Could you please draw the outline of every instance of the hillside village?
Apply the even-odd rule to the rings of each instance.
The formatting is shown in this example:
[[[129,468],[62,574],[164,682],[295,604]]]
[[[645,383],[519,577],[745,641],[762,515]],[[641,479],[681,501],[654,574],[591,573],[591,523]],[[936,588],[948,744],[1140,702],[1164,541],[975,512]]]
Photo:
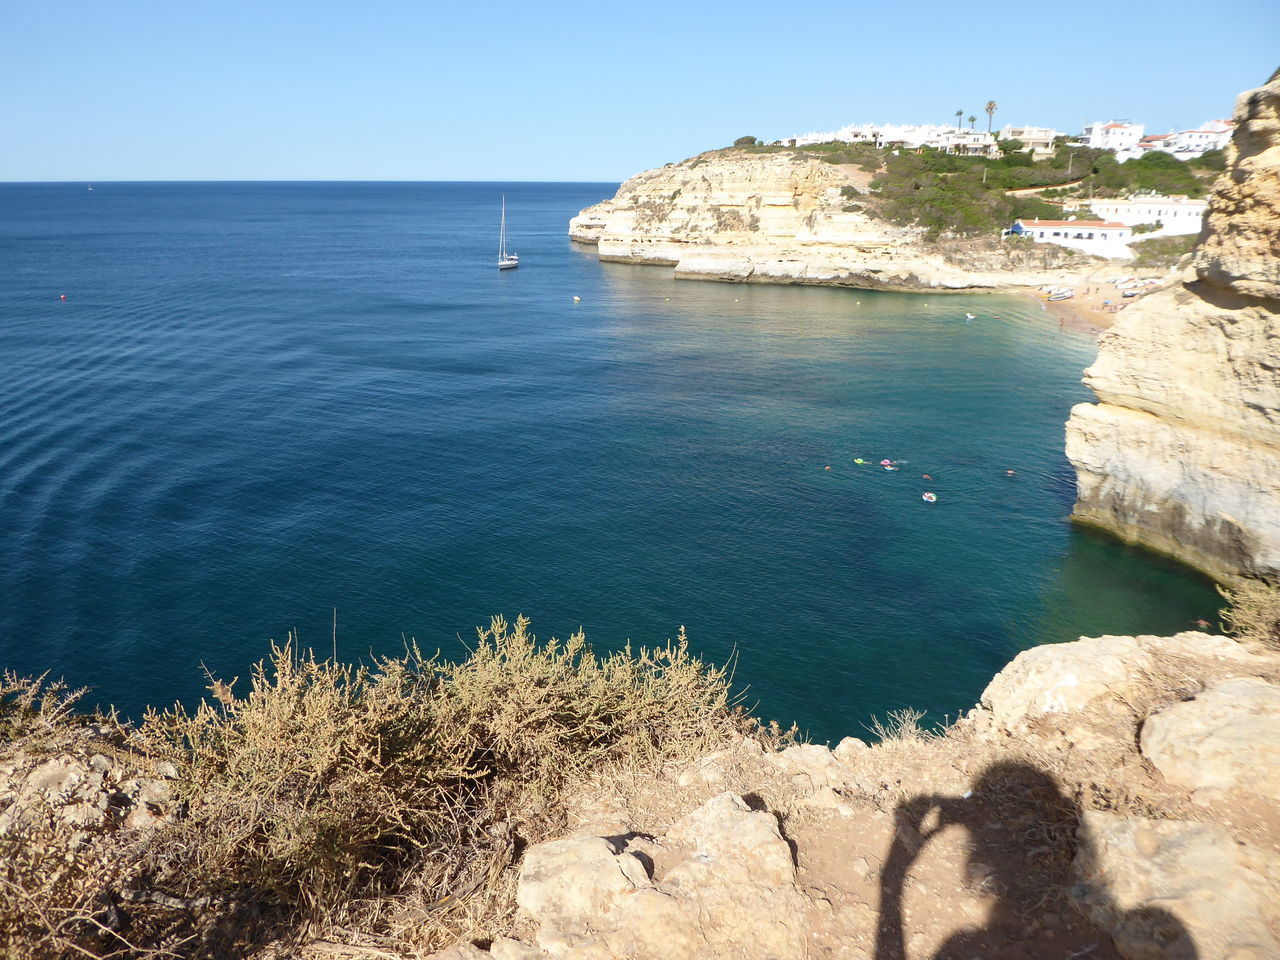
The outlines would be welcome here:
[[[813,132],[774,144],[800,148],[822,144],[841,143],[865,145],[894,154],[935,151],[944,155],[998,160],[1012,153],[1026,153],[1032,162],[1052,160],[1062,150],[1106,151],[1120,164],[1145,158],[1157,163],[1161,154],[1182,162],[1197,160],[1226,147],[1235,125],[1230,120],[1210,120],[1195,129],[1147,135],[1143,124],[1122,120],[1089,122],[1077,137],[1050,127],[1008,124],[993,133],[992,120],[998,106],[993,100],[986,105],[987,131],[975,130],[976,116],[968,116],[968,127],[963,126],[964,111],[956,111],[956,125],[920,124],[851,124],[834,131]],[[1055,187],[1068,194],[1077,181],[1067,183],[1008,191],[1016,195],[1037,197],[1062,208],[1060,218],[1036,215],[1016,218],[1001,231],[1001,236],[1059,245],[1106,258],[1125,259],[1134,256],[1133,241],[1199,234],[1207,205],[1203,198],[1144,189],[1123,197],[1094,198],[1090,182],[1088,197],[1055,198]],[[1084,156],[1077,169],[1089,169]]]

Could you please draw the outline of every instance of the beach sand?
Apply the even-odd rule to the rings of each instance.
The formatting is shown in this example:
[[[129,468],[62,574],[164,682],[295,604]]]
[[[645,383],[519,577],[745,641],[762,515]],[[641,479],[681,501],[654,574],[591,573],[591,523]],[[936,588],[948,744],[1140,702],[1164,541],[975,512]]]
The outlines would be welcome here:
[[[1177,272],[1153,270],[1136,271],[1121,263],[1096,267],[1083,274],[1065,275],[1053,285],[1072,289],[1075,295],[1067,300],[1046,302],[1041,288],[1018,287],[1016,292],[1033,298],[1044,305],[1046,313],[1059,320],[1059,325],[1075,329],[1090,328],[1104,330],[1110,327],[1128,306],[1175,281]],[[1122,290],[1118,290],[1112,281],[1116,278],[1135,278],[1142,279],[1156,279],[1157,283],[1141,288],[1141,295],[1124,299]]]

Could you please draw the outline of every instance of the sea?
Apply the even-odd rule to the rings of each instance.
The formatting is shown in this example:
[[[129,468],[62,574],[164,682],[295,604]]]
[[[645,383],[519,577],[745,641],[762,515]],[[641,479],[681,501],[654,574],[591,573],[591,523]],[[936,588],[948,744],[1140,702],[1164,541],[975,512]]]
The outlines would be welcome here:
[[[670,268],[607,264],[567,239],[568,218],[617,189],[607,183],[112,183],[0,184],[0,666],[23,675],[50,674],[136,719],[150,706],[197,703],[212,676],[246,685],[253,665],[290,634],[319,654],[353,661],[402,652],[408,642],[461,658],[493,615],[527,615],[541,639],[582,630],[598,651],[664,644],[685,630],[694,653],[733,668],[734,687],[762,718],[792,723],[818,742],[865,735],[872,719],[909,706],[944,721],[973,706],[989,679],[1024,648],[1086,636],[1189,630],[1223,605],[1210,583],[1185,567],[1069,523],[1074,477],[1062,450],[1071,405],[1091,399],[1079,378],[1097,351],[1093,334],[1060,326],[1037,302],[1004,296],[934,295],[674,280]],[[502,198],[518,270],[495,268]]]

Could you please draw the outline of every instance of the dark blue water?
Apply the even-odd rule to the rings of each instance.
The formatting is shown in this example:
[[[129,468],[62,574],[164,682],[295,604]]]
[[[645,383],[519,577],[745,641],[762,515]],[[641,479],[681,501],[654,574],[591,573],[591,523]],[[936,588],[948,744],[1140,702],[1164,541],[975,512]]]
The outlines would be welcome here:
[[[870,715],[909,704],[954,716],[1020,648],[1090,634],[1181,630],[1220,604],[1208,585],[1182,568],[1069,526],[1073,479],[1061,451],[1069,406],[1088,397],[1078,378],[1096,350],[1092,338],[1059,330],[1036,305],[1006,298],[936,297],[673,281],[667,269],[603,265],[565,239],[568,217],[614,191],[602,184],[109,184],[0,186],[0,665],[25,673],[51,671],[136,715],[144,706],[200,696],[204,665],[224,677],[239,675],[290,629],[327,654],[336,607],[341,657],[396,652],[408,636],[454,657],[492,613],[531,615],[538,635],[564,635],[582,625],[597,648],[664,642],[684,624],[697,651],[717,662],[739,653],[736,676],[764,716],[798,722],[819,740],[857,732]],[[505,191],[518,271],[495,270],[500,195]],[[873,465],[884,457],[906,461],[893,473]]]

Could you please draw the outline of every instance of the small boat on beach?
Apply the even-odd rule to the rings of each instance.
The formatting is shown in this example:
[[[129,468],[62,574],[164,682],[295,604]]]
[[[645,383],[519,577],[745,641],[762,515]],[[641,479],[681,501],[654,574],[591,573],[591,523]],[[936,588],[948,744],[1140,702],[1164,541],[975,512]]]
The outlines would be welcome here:
[[[1051,302],[1064,300],[1072,298],[1075,294],[1071,289],[1051,294],[1047,299]]]
[[[505,195],[502,199],[502,211],[500,225],[500,239],[498,261],[498,269],[503,270],[516,268],[519,264],[519,258],[516,253],[507,251],[506,244],[505,206]]]

